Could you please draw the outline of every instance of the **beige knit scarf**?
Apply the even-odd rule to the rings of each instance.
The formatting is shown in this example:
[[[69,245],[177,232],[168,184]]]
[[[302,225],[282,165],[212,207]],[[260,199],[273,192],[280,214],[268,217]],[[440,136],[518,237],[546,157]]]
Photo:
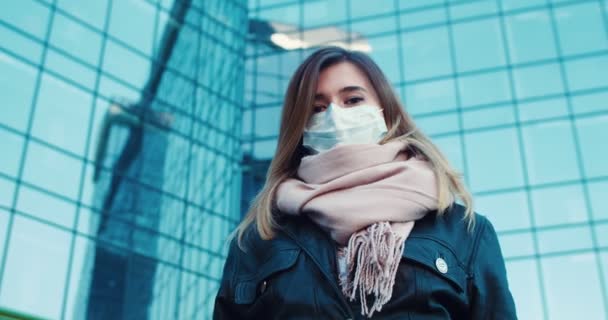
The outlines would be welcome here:
[[[345,268],[337,276],[344,295],[353,301],[358,291],[361,304],[361,313],[370,317],[390,300],[397,270],[401,259],[404,243],[414,225],[414,221],[421,218],[428,212],[437,209],[437,186],[434,172],[429,162],[418,157],[408,157],[406,142],[395,140],[382,145],[374,144],[340,145],[321,153],[303,157],[296,177],[287,179],[277,187],[276,204],[279,211],[288,214],[306,214],[338,243],[337,262]],[[374,293],[374,300],[371,308],[367,304],[367,297]]]

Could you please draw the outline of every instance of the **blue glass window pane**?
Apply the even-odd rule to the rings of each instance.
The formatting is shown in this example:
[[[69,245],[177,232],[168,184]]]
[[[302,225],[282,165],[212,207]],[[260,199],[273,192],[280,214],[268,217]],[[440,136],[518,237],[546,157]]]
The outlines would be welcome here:
[[[596,237],[597,241],[597,245],[601,247],[605,247],[608,246],[608,223],[603,222],[605,223],[601,224],[597,224],[594,226],[594,230]],[[604,269],[608,267],[607,265]]]
[[[68,57],[50,50],[47,54],[45,62],[46,69],[56,75],[70,84],[91,92],[95,89],[96,70],[78,62]]]
[[[37,316],[56,319],[60,317],[66,280],[66,273],[69,255],[71,234],[41,223],[19,216],[15,216],[3,279],[0,295],[0,305],[16,310],[30,313],[34,311]]]
[[[98,64],[101,50],[101,35],[97,32],[95,32],[79,23],[63,15],[57,15],[54,19],[53,26],[50,37],[51,43],[55,46],[83,61],[94,66]]]
[[[0,24],[0,43],[2,43],[2,48],[6,51],[18,56],[19,59],[23,59],[34,64],[39,64],[42,54],[42,44],[15,31]],[[0,57],[8,57],[4,52],[0,52]],[[5,58],[0,58],[0,60],[5,60]]]
[[[12,206],[13,198],[14,194],[15,186],[14,180],[9,180],[3,177],[1,178],[0,179],[0,206],[8,207]],[[1,214],[1,209],[0,212]]]
[[[598,181],[596,182],[590,182],[588,185],[592,211],[594,219],[599,220],[603,220],[608,219],[608,197],[606,197],[606,193],[608,189],[608,181]]]
[[[506,72],[502,71],[496,72],[464,76],[460,76],[458,79],[462,105],[464,108],[469,107],[495,103],[509,101],[511,100],[511,95],[509,81]]]
[[[125,0],[112,3],[112,12],[110,17],[109,32],[112,36],[119,39],[128,45],[137,49],[147,56],[152,56],[152,48],[155,25],[155,13],[154,6],[148,2],[135,0]],[[157,32],[162,32],[162,30],[157,30]]]
[[[77,154],[84,154],[85,144],[87,135],[90,116],[90,111],[92,103],[90,95],[74,87],[52,77],[44,75],[42,79],[42,84],[40,89],[32,131],[33,135],[43,140],[66,149]]]
[[[7,234],[7,228],[10,212],[6,210],[2,209],[0,209],[0,234],[5,235]],[[3,263],[4,255],[5,240],[6,238],[5,236],[1,236],[0,239],[0,263]],[[0,180],[0,191],[4,191],[5,180],[1,179]],[[0,197],[4,196],[0,194]],[[1,197],[0,200],[2,202],[2,198]]]
[[[434,142],[448,160],[451,166],[456,170],[460,172],[463,172],[462,145],[460,136],[453,135],[453,136],[442,137],[433,139]]]
[[[253,124],[252,123],[252,114],[254,109],[248,109],[243,112],[242,119],[242,127],[241,125],[242,135],[243,139],[248,139],[251,137]]]
[[[521,121],[538,120],[547,119],[555,117],[562,117],[568,115],[568,108],[565,97],[560,97],[558,98],[537,100],[526,102],[521,102],[518,104],[519,114],[519,118]]]
[[[399,50],[397,42],[398,38],[394,35],[369,39],[369,43],[372,49],[370,55],[379,66],[388,78],[389,82],[396,83],[402,81],[400,71],[401,64],[400,63],[398,54]]]
[[[507,37],[510,54],[511,62],[516,64],[520,63],[551,58],[556,56],[555,44],[550,17],[546,10],[519,13],[515,15],[507,16],[505,21],[506,27]],[[508,3],[511,1],[506,1],[502,3]]]
[[[72,255],[70,278],[65,280],[70,284],[66,289],[67,291],[65,314],[65,319],[82,319],[86,310],[83,305],[83,289],[86,287],[83,284],[91,280],[91,276],[86,272],[81,272],[86,270],[90,267],[88,259],[93,252],[95,246],[94,242],[77,234],[74,240],[73,257]]]
[[[548,188],[532,189],[532,200],[536,225],[541,226],[568,224],[586,221],[588,217],[582,187],[580,184],[571,185]]]
[[[106,18],[107,10],[107,0],[89,1],[85,2],[78,0],[58,0],[57,4],[60,9],[64,10],[70,14],[87,23],[92,25],[99,30],[103,29]]]
[[[278,23],[287,24],[286,29],[296,30],[298,25],[300,24],[300,14],[301,6],[288,5],[290,6],[271,7],[273,8],[264,9],[260,11],[256,11],[256,13],[254,16],[261,20],[265,20],[269,22],[273,22]]]
[[[273,157],[276,151],[277,141],[275,140],[260,140],[255,142],[254,141],[253,157],[256,159],[268,159]]]
[[[502,9],[507,11],[518,9],[533,7],[542,6],[546,6],[546,1],[544,0],[511,0],[507,1],[501,1]]]
[[[125,82],[129,85],[139,89],[143,88],[144,83],[149,75],[149,70],[151,65],[150,61],[128,49],[112,41],[108,41],[106,47],[103,65],[103,70]],[[118,93],[112,92],[111,95],[114,95]]]
[[[517,68],[513,69],[513,75],[515,82],[515,89],[518,99],[524,99],[534,97],[556,94],[561,94],[564,90],[562,82],[562,76],[558,64],[549,64],[547,65],[542,65],[529,67]]]
[[[424,7],[427,8],[437,7],[438,4],[443,4],[445,0],[410,0],[406,1],[397,1],[398,5],[399,5],[399,9],[416,9],[416,8],[420,9]]]
[[[602,262],[603,276],[604,279],[608,279],[608,252],[603,252],[599,255],[601,255]],[[606,285],[604,288],[604,295],[607,296],[608,296],[608,288]]]
[[[450,16],[452,20],[463,19],[479,16],[483,16],[492,14],[496,14],[498,9],[497,2],[489,0],[483,0],[470,2],[463,1],[459,3],[454,3],[449,6]]]
[[[604,111],[608,111],[608,92],[594,92],[589,94],[579,95],[575,95],[571,96],[571,101],[573,110],[576,114],[580,114],[593,112]]]
[[[3,154],[0,158],[0,172],[9,176],[13,177],[17,177],[20,164],[21,157],[23,145],[24,140],[22,136],[17,135],[4,129],[0,128],[0,141],[2,141],[2,146]]]
[[[405,110],[411,114],[425,114],[433,112],[450,110],[457,108],[456,103],[455,84],[453,79],[443,80],[417,83],[408,85],[405,88]]]
[[[453,33],[457,67],[459,72],[495,67],[505,63],[502,33],[497,19],[485,19],[462,23],[453,24]]]
[[[100,96],[106,97],[107,98],[120,96],[119,97],[133,101],[135,101],[140,98],[141,92],[129,85],[124,83],[115,81],[114,78],[107,77],[102,75],[100,80],[99,89]]]
[[[23,186],[19,190],[19,195],[17,205],[18,210],[32,216],[37,217],[45,221],[51,222],[69,229],[73,228],[76,209],[75,204],[37,190]]]
[[[255,0],[253,1],[247,1],[251,4],[253,4],[262,8],[268,6],[272,6],[281,4],[283,5],[288,4],[292,4],[293,2],[293,0]]]
[[[404,75],[406,81],[449,74],[453,72],[451,61],[447,30],[445,26],[413,32],[407,32],[402,34],[401,38],[403,50]]]
[[[592,246],[592,242],[590,229],[587,225],[582,227],[572,227],[556,229],[542,230],[538,232],[539,249],[541,254],[546,254],[571,251],[572,250],[581,250],[590,249]],[[568,241],[564,241],[564,239],[568,239]]]
[[[514,124],[515,122],[515,117],[512,105],[508,105],[504,106],[499,106],[474,110],[467,110],[463,115],[463,123],[465,129],[475,129]]]
[[[37,1],[28,0],[24,0],[10,5],[3,5],[3,7],[0,11],[0,20],[20,29],[42,40],[44,39],[48,28],[48,21],[50,14],[49,7]]]
[[[431,116],[427,116],[415,118],[415,123],[425,134],[430,135],[442,134],[459,131],[459,121],[457,113],[451,113],[447,114],[440,114]]]
[[[543,302],[541,298],[541,290],[539,276],[537,269],[537,260],[518,260],[516,261],[508,261],[506,265],[507,267],[507,275],[510,289],[516,304],[518,318],[523,319],[544,319],[543,310]]]
[[[532,234],[528,232],[523,233],[513,233],[499,236],[501,248],[504,258],[507,259],[514,257],[526,257],[533,256],[535,253]]]
[[[256,78],[256,84],[257,88],[256,100],[256,104],[261,105],[265,105],[277,103],[280,99],[281,96],[279,95],[278,91],[280,87],[280,78],[273,76],[267,76],[263,74],[259,74]]]
[[[602,295],[598,277],[596,258],[594,254],[577,254],[579,255],[560,256],[548,258],[543,258],[541,262],[545,287],[545,294],[548,304],[547,308],[549,313],[548,318],[553,319],[574,319],[581,316],[581,306],[584,306],[585,317],[592,319],[603,319],[606,317],[602,300]],[[577,277],[564,276],[572,273],[572,270],[576,270]],[[560,242],[564,242],[562,237]]]
[[[0,79],[0,94],[3,98],[3,105],[0,109],[0,122],[6,125],[22,131],[26,129],[29,116],[37,73],[35,69],[0,52],[0,74],[4,75]]]
[[[570,91],[586,90],[584,89],[606,88],[608,85],[608,77],[606,76],[608,73],[608,56],[602,56],[577,60],[565,61],[565,68]]]
[[[474,192],[517,187],[523,185],[523,179],[522,166],[516,132],[514,129],[503,129],[499,130],[467,134],[465,136],[468,167],[471,188]]]
[[[555,18],[557,26],[561,49],[563,55],[571,55],[589,51],[606,50],[608,46],[606,39],[606,31],[601,16],[602,8],[598,2],[589,2],[581,4],[563,6],[555,9]]]
[[[492,222],[495,228],[498,232],[508,230],[530,228],[530,212],[528,208],[527,196],[525,192],[518,191],[516,192],[505,192],[480,195],[475,198],[475,207],[477,211],[487,216]]]
[[[83,165],[81,161],[67,156],[54,150],[31,141],[28,145],[27,156],[24,169],[24,180],[38,187],[53,191],[53,192],[72,199],[77,199],[81,166]]]
[[[96,184],[89,178],[93,176],[94,170],[93,164],[87,164],[86,167],[83,182],[82,192],[81,199],[82,205],[80,213],[82,217],[84,211],[89,211],[94,210],[101,209],[102,205],[101,201],[95,197]],[[78,223],[88,223],[89,219],[81,217]],[[103,175],[109,174],[109,169],[105,170],[102,169]]]
[[[399,15],[400,28],[405,29],[409,29],[417,27],[427,26],[433,24],[444,23],[446,19],[446,12],[445,8],[441,7],[441,8],[419,11],[405,12]],[[404,3],[409,3],[412,1],[408,1]]]
[[[585,173],[587,177],[597,177],[608,176],[608,161],[604,160],[608,158],[608,149],[606,146],[606,137],[608,137],[608,116],[605,115],[591,118],[579,119],[576,120],[576,125],[578,129],[579,139]]]
[[[285,79],[289,79],[296,70],[299,65],[302,61],[297,51],[289,51],[279,56],[280,58],[280,62],[281,68],[280,73]],[[285,82],[283,86],[285,90],[280,90],[282,95],[286,90],[288,81],[283,81]]]
[[[281,111],[281,107],[268,107],[263,108],[255,108],[255,135],[259,137],[278,136],[279,130]]]
[[[396,32],[397,24],[397,18],[393,15],[383,15],[378,17],[368,18],[358,21],[352,21],[350,27],[351,32],[354,32],[353,36],[357,35],[363,38],[370,38],[377,34],[385,34],[389,33]],[[396,39],[392,41],[394,41],[396,46]]]
[[[395,5],[396,1],[392,0],[380,0],[376,1],[350,1],[351,19],[357,19],[357,18],[390,13],[395,11]]]
[[[258,76],[262,74],[268,76],[279,76],[281,64],[279,63],[280,59],[280,55],[276,54],[272,54],[268,55],[259,56],[256,60],[256,65]],[[266,90],[269,88],[263,87],[258,87],[257,90]]]
[[[541,123],[523,127],[522,131],[528,168],[529,181],[532,185],[539,184],[576,179],[580,178],[576,157],[576,150],[573,139],[571,127],[569,121],[559,121],[557,122]]]

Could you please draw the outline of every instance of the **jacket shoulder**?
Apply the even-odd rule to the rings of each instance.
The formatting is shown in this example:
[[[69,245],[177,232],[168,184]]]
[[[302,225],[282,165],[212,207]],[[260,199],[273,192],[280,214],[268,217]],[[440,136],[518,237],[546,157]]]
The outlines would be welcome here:
[[[284,234],[280,229],[275,231],[274,237],[270,239],[263,239],[257,229],[257,227],[254,222],[253,224],[249,225],[243,234],[242,245],[243,248],[238,248],[241,253],[247,255],[248,257],[262,259],[267,256],[269,251],[277,250],[298,248],[297,244]],[[237,246],[236,238],[231,242],[231,246]]]
[[[233,270],[241,276],[256,273],[261,265],[268,262],[272,257],[284,255],[288,251],[299,250],[299,246],[289,238],[280,232],[275,232],[275,236],[271,239],[263,239],[259,233],[255,224],[250,224],[243,234],[242,247],[238,245],[237,237],[232,238],[228,255],[234,257],[235,262],[238,266]]]

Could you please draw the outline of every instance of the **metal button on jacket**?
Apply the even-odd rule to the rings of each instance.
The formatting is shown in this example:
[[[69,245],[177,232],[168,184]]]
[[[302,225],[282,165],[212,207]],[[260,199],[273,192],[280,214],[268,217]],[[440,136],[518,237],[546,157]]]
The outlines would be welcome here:
[[[263,281],[260,287],[260,293],[264,293],[267,287],[267,281]]]
[[[440,272],[444,274],[448,272],[448,266],[445,260],[441,258],[437,258],[435,262],[435,264],[437,268]]]

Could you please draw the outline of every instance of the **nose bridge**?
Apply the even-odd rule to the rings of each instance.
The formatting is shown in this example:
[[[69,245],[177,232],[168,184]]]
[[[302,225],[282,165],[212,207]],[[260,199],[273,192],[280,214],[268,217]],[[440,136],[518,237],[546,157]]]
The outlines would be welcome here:
[[[332,100],[328,106],[329,109],[329,106],[333,106],[335,108],[344,108],[344,107],[341,102],[342,101],[336,100]]]
[[[326,114],[326,115],[332,118],[336,116],[336,111],[340,111],[343,107],[343,106],[338,103],[332,101],[327,107]],[[339,108],[340,110],[338,110]]]
[[[336,94],[331,96],[330,104],[332,104],[337,107],[344,107],[342,102],[341,97],[339,94]]]

